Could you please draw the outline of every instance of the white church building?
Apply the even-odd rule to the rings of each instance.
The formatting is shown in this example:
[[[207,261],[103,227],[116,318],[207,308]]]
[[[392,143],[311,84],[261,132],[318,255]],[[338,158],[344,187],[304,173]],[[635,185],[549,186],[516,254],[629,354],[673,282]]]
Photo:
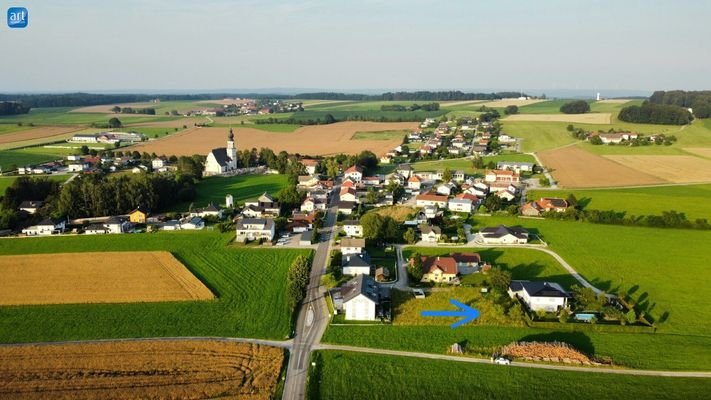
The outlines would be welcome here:
[[[204,175],[207,176],[224,174],[233,171],[237,169],[237,150],[235,146],[233,129],[230,128],[228,136],[227,147],[217,148],[211,150],[206,159]]]

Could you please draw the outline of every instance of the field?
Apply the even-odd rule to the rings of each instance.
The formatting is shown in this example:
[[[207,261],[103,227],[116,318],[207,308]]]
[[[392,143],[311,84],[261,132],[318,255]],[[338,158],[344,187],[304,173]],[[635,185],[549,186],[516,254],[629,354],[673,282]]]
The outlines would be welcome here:
[[[170,211],[186,212],[190,204],[193,203],[195,207],[204,207],[210,202],[220,205],[225,205],[225,195],[232,194],[235,204],[241,203],[247,200],[256,198],[265,192],[275,195],[287,184],[287,179],[286,175],[239,175],[230,177],[222,177],[216,176],[203,179],[196,187],[197,196],[192,202],[179,203],[173,206]]]
[[[4,399],[97,399],[175,398],[190,399],[215,398],[270,399],[275,389],[284,357],[284,351],[278,348],[233,342],[198,340],[162,341],[148,340],[135,342],[114,342],[50,345],[27,345],[7,347],[0,347],[0,359],[5,360],[0,367],[0,396]]]
[[[357,132],[352,136],[351,140],[389,140],[398,139],[402,141],[404,137],[410,133],[410,130],[392,130],[390,131],[368,132]]]
[[[526,152],[537,152],[567,145],[580,141],[571,136],[566,130],[566,123],[556,122],[542,122],[520,121],[508,121],[503,124],[503,132],[518,138],[522,138],[521,147],[521,151]]]
[[[0,255],[16,255],[91,252],[104,252],[169,251],[217,296],[216,301],[191,301],[148,303],[96,304],[71,304],[0,307],[0,342],[6,343],[111,338],[177,336],[256,337],[282,339],[290,332],[291,313],[286,299],[286,276],[288,268],[298,255],[308,255],[309,251],[284,249],[248,249],[228,245],[234,238],[234,232],[221,234],[216,231],[183,232],[139,234],[53,237],[49,238],[3,239],[0,248]]]
[[[4,196],[5,191],[12,183],[18,177],[14,176],[15,177],[0,177],[0,197]],[[69,175],[50,175],[46,176],[51,180],[62,182],[66,181],[69,177]]]
[[[507,116],[502,120],[504,123],[510,121],[525,121],[548,122],[562,122],[588,124],[609,124],[611,119],[611,113],[587,113],[585,114],[518,114]]]
[[[484,172],[484,169],[477,170],[473,167],[471,159],[457,158],[459,159],[452,159],[416,162],[411,164],[412,168],[416,171],[432,171],[443,170],[447,168],[453,171],[457,170],[461,170],[468,174]],[[533,156],[525,154],[502,154],[502,155],[482,157],[483,162],[486,164],[490,162],[496,163],[502,161],[529,162],[536,164],[535,158]]]
[[[8,133],[0,135],[0,144],[4,144],[23,141],[56,136],[80,130],[80,128],[74,127],[41,127],[37,128],[34,128],[12,133]]]
[[[706,397],[709,385],[708,380],[701,378],[682,378],[634,376],[543,370],[437,360],[428,360],[396,356],[335,351],[321,351],[316,354],[317,367],[311,370],[308,399],[411,399],[429,397],[448,399],[474,398],[479,399],[568,399],[572,400],[618,398],[626,392],[637,399],[681,399]]]
[[[615,162],[638,171],[649,174],[665,181],[673,183],[694,183],[707,182],[711,181],[711,160],[690,156],[660,155],[662,156],[646,155],[637,156],[629,155],[621,155],[617,156],[604,156]]]
[[[73,107],[52,107],[50,108],[32,108],[28,114],[0,116],[0,123],[17,123],[15,122],[32,123],[39,125],[87,125],[93,123],[107,123],[111,117],[116,116],[121,120],[124,125],[143,122],[154,122],[175,120],[182,117],[175,117],[160,115],[120,114],[118,115],[97,113],[71,112]]]
[[[565,198],[571,193],[575,195],[579,203],[583,205],[588,209],[607,210],[614,210],[634,215],[647,215],[652,214],[659,215],[664,211],[674,210],[685,213],[689,219],[704,218],[711,220],[711,204],[708,200],[711,196],[711,185],[685,185],[683,186],[671,186],[636,188],[604,189],[572,190],[532,190],[527,192],[527,198],[530,200],[542,197],[560,197]]]
[[[55,254],[16,255],[0,256],[0,273],[5,277],[1,285],[0,305],[59,304],[86,303],[119,303],[200,300],[214,299],[213,294],[178,261],[169,252],[148,252],[61,253]]]
[[[528,107],[534,104],[545,102],[547,100],[535,99],[524,100],[512,99],[502,99],[498,100],[480,103],[481,104],[476,104],[477,108],[483,106],[491,108],[504,108],[508,106],[513,105],[520,107],[518,108]]]
[[[8,171],[14,167],[12,166],[20,166],[31,165],[59,159],[63,158],[54,152],[47,151],[46,153],[34,151],[16,150],[0,150],[0,167],[4,171]]]
[[[370,150],[379,155],[384,153],[401,144],[403,138],[395,138],[388,140],[352,140],[353,135],[357,132],[369,132],[395,130],[414,129],[418,123],[407,122],[401,123],[352,122],[343,122],[326,125],[314,125],[301,127],[289,134],[264,131],[252,128],[234,127],[236,146],[240,149],[246,149],[268,147],[277,152],[284,150],[290,153],[297,153],[311,155],[331,155],[340,153],[357,154],[364,150]],[[227,128],[199,128],[183,131],[165,138],[132,146],[128,149],[158,154],[177,155],[207,154],[213,148],[225,146],[227,133]]]
[[[572,188],[644,185],[666,183],[660,178],[652,175],[620,164],[606,158],[589,153],[576,146],[569,146],[562,148],[540,152],[538,155],[542,162],[552,174],[560,186]]]

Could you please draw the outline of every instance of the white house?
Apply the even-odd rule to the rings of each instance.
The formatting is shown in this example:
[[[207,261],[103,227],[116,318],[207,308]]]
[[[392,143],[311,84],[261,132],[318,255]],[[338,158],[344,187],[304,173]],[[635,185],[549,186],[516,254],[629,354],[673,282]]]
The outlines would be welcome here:
[[[164,159],[160,158],[154,158],[151,162],[152,168],[155,170],[165,167],[166,163],[166,162]]]
[[[66,220],[62,219],[56,219],[46,218],[34,226],[29,227],[22,230],[22,233],[28,236],[47,235],[51,235],[57,233],[62,233],[66,228]]]
[[[340,288],[341,297],[346,320],[363,320],[372,321],[376,319],[378,306],[380,305],[381,295],[380,285],[374,279],[367,275],[362,274],[347,282]]]
[[[127,219],[119,217],[112,216],[103,223],[93,224],[88,226],[85,230],[85,234],[119,234],[127,232],[131,229],[131,223]]]
[[[360,183],[363,177],[363,169],[356,165],[354,165],[346,170],[344,173],[344,178],[350,178],[353,182],[358,183]]]
[[[221,219],[223,216],[223,210],[218,206],[211,202],[204,208],[197,208],[192,210],[189,215],[191,217],[202,217],[200,218],[209,217],[215,217]]]
[[[28,213],[29,214],[34,214],[42,207],[43,203],[43,201],[22,201],[19,206],[18,208],[20,211],[24,211]]]
[[[416,206],[423,207],[429,205],[435,205],[441,208],[446,208],[448,200],[447,196],[431,194],[422,194],[417,196],[416,197]]]
[[[352,237],[363,237],[363,228],[359,221],[355,220],[347,220],[343,222],[343,230],[347,236]]]
[[[340,243],[341,251],[342,255],[357,254],[361,254],[365,245],[365,240],[357,238],[343,238]]]
[[[459,197],[450,199],[448,203],[448,207],[450,211],[456,212],[471,213],[473,207],[473,203],[471,199],[466,197]]]
[[[510,202],[514,200],[516,196],[515,192],[509,189],[505,190],[501,190],[496,192],[495,195],[505,201]]]
[[[314,175],[316,174],[316,170],[319,164],[319,160],[311,159],[302,159],[301,162],[304,166],[306,171],[309,175]]]
[[[356,193],[357,193],[355,188],[343,188],[340,193],[339,201],[343,201],[348,202],[352,202],[356,203],[359,202],[359,199]]]
[[[528,241],[529,232],[520,226],[511,227],[507,227],[503,225],[499,225],[498,227],[487,227],[480,230],[479,234],[483,242],[487,244],[526,244]]]
[[[420,228],[422,240],[426,242],[435,243],[439,241],[442,235],[441,230],[438,226],[422,225],[421,224]]]
[[[413,176],[413,170],[410,164],[401,164],[396,168],[395,172],[406,179],[409,179],[412,174]]]
[[[72,163],[67,166],[69,172],[81,172],[89,169],[89,164],[87,163]]]
[[[204,228],[205,224],[204,220],[201,217],[196,216],[190,217],[180,220],[180,229],[185,230],[200,230]]]
[[[437,187],[436,192],[439,194],[446,196],[452,195],[453,193],[456,189],[456,185],[450,182],[446,183],[444,183],[438,186]]]
[[[512,280],[508,289],[508,293],[512,299],[516,297],[526,304],[530,310],[535,311],[557,312],[561,309],[567,307],[568,299],[571,297],[558,283],[552,282],[530,281],[520,280]]]
[[[350,275],[354,276],[359,275],[369,275],[371,270],[371,266],[367,256],[355,254],[342,255],[342,271],[343,275]]]
[[[270,219],[244,218],[237,221],[236,226],[236,241],[241,242],[264,239],[265,240],[272,240],[275,234],[274,220]]]
[[[219,175],[231,172],[237,169],[237,151],[234,140],[234,134],[231,127],[228,136],[227,148],[216,148],[211,150],[207,157],[205,164],[205,169],[204,171],[205,175]]]
[[[524,162],[501,161],[497,163],[497,170],[508,170],[513,171],[519,174],[522,172],[532,172],[534,167],[534,163]]]
[[[408,180],[407,182],[407,186],[409,189],[416,190],[420,190],[421,188],[421,181],[420,177],[416,175],[412,175]]]

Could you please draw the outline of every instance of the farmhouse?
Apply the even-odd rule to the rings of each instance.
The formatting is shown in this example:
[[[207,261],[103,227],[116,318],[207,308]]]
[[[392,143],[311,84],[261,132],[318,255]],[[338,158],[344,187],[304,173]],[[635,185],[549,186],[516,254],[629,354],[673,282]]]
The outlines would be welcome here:
[[[254,240],[270,240],[274,237],[275,231],[274,221],[271,219],[262,219],[244,218],[237,221],[236,226],[236,241],[243,242]]]
[[[332,296],[336,310],[345,310],[345,320],[365,320],[372,321],[383,317],[389,320],[389,310],[386,309],[390,299],[389,289],[381,287],[374,279],[367,275],[360,275],[347,282],[341,287],[331,291]]]
[[[601,133],[597,135],[600,139],[603,144],[617,144],[630,140],[638,138],[638,133]]]
[[[28,236],[46,235],[50,235],[58,233],[62,233],[66,228],[66,220],[62,219],[56,219],[46,218],[34,226],[29,227],[22,230],[22,233]]]
[[[369,262],[369,258],[367,255],[353,254],[342,255],[342,273],[345,275],[350,275],[354,276],[359,275],[369,275],[371,270],[371,266]]]
[[[565,212],[568,206],[568,204],[566,200],[558,198],[541,198],[541,199],[527,203],[522,206],[520,211],[522,215],[529,216],[539,216],[546,212],[556,211],[557,212]]]
[[[479,234],[482,240],[486,244],[526,244],[528,241],[529,232],[520,226],[508,227],[501,225],[497,227],[487,227],[480,230]]]
[[[452,283],[458,283],[457,274],[458,276],[458,269],[456,260],[452,257],[425,257],[421,257],[423,276],[420,282]]]
[[[513,171],[519,174],[522,172],[533,172],[534,163],[523,162],[519,162],[503,161],[497,163],[497,170],[508,170]]]
[[[359,221],[355,220],[347,220],[343,222],[343,230],[347,236],[352,237],[361,237],[363,234],[363,228]]]
[[[439,241],[442,235],[441,230],[438,226],[422,225],[421,224],[420,228],[422,240],[426,242],[435,243]]]
[[[356,238],[343,238],[340,243],[341,251],[342,255],[357,254],[361,254],[365,245],[365,240]]]
[[[352,181],[356,183],[360,183],[363,177],[363,169],[357,165],[353,165],[353,166],[347,169],[344,173],[344,177],[347,178],[351,179]]]
[[[205,176],[214,175],[219,175],[227,173],[237,169],[237,150],[235,146],[233,130],[230,128],[228,136],[227,148],[216,148],[211,150],[207,157],[205,164]]]
[[[139,207],[132,211],[128,215],[129,221],[133,223],[145,224],[148,217],[150,213],[148,209],[140,205]]]
[[[423,194],[416,196],[416,206],[423,207],[429,205],[433,205],[437,206],[441,208],[446,208],[448,200],[447,196],[432,194]]]
[[[558,283],[552,282],[530,281],[520,280],[512,280],[508,289],[508,293],[511,298],[516,297],[526,305],[531,311],[537,311],[556,312],[563,308],[567,308],[568,300],[571,297]]]
[[[29,214],[34,214],[42,207],[43,203],[42,201],[25,201],[21,202],[18,208],[21,211],[27,212]]]

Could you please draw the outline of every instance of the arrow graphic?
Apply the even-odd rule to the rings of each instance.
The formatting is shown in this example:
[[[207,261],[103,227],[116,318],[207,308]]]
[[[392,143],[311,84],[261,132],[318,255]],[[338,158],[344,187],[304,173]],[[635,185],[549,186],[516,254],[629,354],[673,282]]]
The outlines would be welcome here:
[[[427,317],[464,317],[451,325],[451,328],[456,328],[479,317],[480,313],[479,311],[454,299],[450,299],[450,303],[461,310],[443,310],[439,311],[435,310],[422,311],[420,316]]]

